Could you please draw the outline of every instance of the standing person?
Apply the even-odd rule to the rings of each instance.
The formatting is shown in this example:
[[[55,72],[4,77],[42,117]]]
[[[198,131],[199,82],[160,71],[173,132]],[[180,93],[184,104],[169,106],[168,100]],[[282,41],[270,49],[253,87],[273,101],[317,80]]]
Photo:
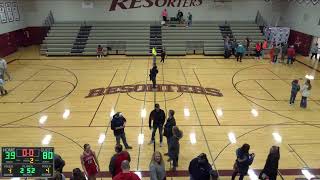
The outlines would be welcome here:
[[[192,25],[192,15],[189,11],[188,13],[188,27],[191,27]]]
[[[9,73],[8,74],[7,65],[7,61],[6,63],[5,59],[0,58],[0,79],[3,79],[5,82],[5,75],[7,75],[8,79],[11,80],[11,77]]]
[[[89,180],[95,180],[96,178],[96,176],[100,170],[98,160],[94,151],[92,151],[90,146],[89,144],[85,144],[84,147],[84,151],[82,155],[80,155],[80,159],[81,161],[82,167],[88,179]]]
[[[156,66],[156,60],[157,52],[156,47],[153,47],[152,50],[153,62],[153,66]]]
[[[159,61],[164,63],[165,57],[166,57],[166,53],[165,48],[162,48],[161,55],[161,61]]]
[[[293,59],[294,61],[295,55],[296,53],[293,45],[291,45],[289,49],[288,47],[287,54],[287,64],[293,64]]]
[[[122,141],[126,149],[132,149],[132,147],[128,145],[126,138],[125,132],[124,130],[126,122],[126,120],[121,112],[117,112],[117,113],[113,115],[113,117],[111,121],[111,128],[113,131],[116,138],[116,144],[119,145],[120,143],[120,139],[122,139]]]
[[[96,52],[97,50],[97,58],[102,58],[104,55],[104,50],[102,46],[100,45],[98,45]]]
[[[234,38],[232,42],[232,46],[231,44],[232,49],[232,53],[235,57],[236,55],[236,49],[238,46],[236,39]]]
[[[116,176],[112,179],[115,180],[140,180],[139,176],[135,174],[136,173],[130,171],[130,165],[129,161],[125,160],[123,162],[122,160],[121,166],[122,172],[121,172]]]
[[[169,110],[169,116],[164,126],[164,135],[166,138],[167,139],[168,151],[169,153],[169,141],[172,136],[173,136],[172,129],[175,125],[176,127],[176,122],[174,117],[175,111],[173,110]],[[168,155],[168,153],[163,154],[166,155]]]
[[[125,160],[127,160],[129,163],[131,160],[130,154],[126,151],[123,151],[123,148],[121,144],[119,144],[115,146],[115,150],[116,154],[114,154],[110,161],[109,166],[109,172],[111,173],[112,177],[114,177],[122,171],[121,168],[121,163]]]
[[[170,139],[169,142],[169,157],[168,162],[171,162],[172,160],[172,169],[170,170],[176,171],[176,167],[178,166],[178,162],[180,149],[180,145],[179,141],[182,137],[183,136],[183,132],[176,126],[174,126],[172,130],[173,135]]]
[[[261,48],[261,43],[257,42],[256,45],[255,49],[256,53],[256,59],[260,59],[262,47]]]
[[[3,96],[8,94],[7,90],[4,88],[5,81],[0,77],[0,90],[1,96]]]
[[[156,88],[156,77],[158,73],[158,71],[157,66],[153,66],[153,67],[154,68],[150,69],[150,75],[149,73],[150,80],[151,80],[153,84],[153,88]]]
[[[274,63],[277,63],[278,59],[278,54],[279,56],[280,51],[279,47],[275,44],[274,45],[274,56],[273,60],[274,58]]]
[[[254,159],[255,155],[254,153],[250,154],[249,155],[250,145],[248,144],[243,144],[241,148],[239,148],[236,150],[236,154],[237,158],[235,163],[234,166],[234,171],[232,175],[232,180],[234,180],[238,173],[240,174],[239,180],[243,180],[244,176],[247,175],[247,174],[249,167],[252,163]]]
[[[165,180],[166,178],[165,164],[164,163],[163,158],[160,152],[158,151],[157,151],[153,153],[152,158],[149,165],[150,176],[150,180]]]
[[[307,106],[307,97],[311,96],[310,95],[310,92],[312,88],[311,84],[309,79],[307,79],[304,85],[303,85],[301,90],[302,98],[300,103],[300,107],[302,108],[306,108]]]
[[[312,56],[311,54],[311,58],[312,60],[314,56],[317,61],[318,50],[319,48],[318,47],[318,43],[317,43],[315,44],[311,47],[311,52]]]
[[[218,178],[217,172],[212,169],[212,167],[207,158],[207,156],[205,153],[201,153],[200,155],[195,158],[190,162],[188,170],[189,170],[190,178],[190,180],[214,180]]]
[[[262,59],[263,59],[265,54],[265,50],[268,49],[268,43],[266,39],[265,38],[262,44]]]
[[[293,80],[291,84],[292,85],[291,90],[290,102],[288,103],[291,105],[293,105],[297,94],[300,90],[300,87],[299,82],[296,78],[296,80]]]
[[[271,63],[274,63],[274,58],[275,50],[274,46],[272,46],[269,52],[270,59]]]
[[[250,47],[251,39],[250,41],[249,37],[246,37],[245,42],[246,40],[246,47],[247,55],[250,56],[250,49],[251,51]]]
[[[276,180],[278,172],[278,168],[280,157],[280,148],[277,146],[272,146],[270,149],[270,151],[265,164],[264,168],[261,172],[259,176],[259,179],[264,180]]]
[[[179,22],[181,24],[183,20],[183,16],[184,16],[182,11],[180,10],[178,10],[177,17],[177,19]]]
[[[165,112],[161,109],[159,104],[155,104],[155,109],[152,111],[151,112],[149,116],[149,125],[150,131],[152,128],[152,136],[149,144],[153,144],[155,141],[155,134],[157,129],[159,129],[160,141],[160,147],[162,147],[163,137],[162,131],[166,116],[165,117]],[[152,125],[151,127],[151,123],[152,121]]]
[[[287,53],[287,49],[288,49],[287,43],[281,43],[281,54],[280,52],[281,56],[281,60],[283,64],[285,61],[286,60],[284,60]]]
[[[164,26],[167,22],[167,18],[168,14],[166,7],[162,12],[162,19],[164,22]]]
[[[237,61],[241,60],[239,61],[242,62],[242,58],[245,52],[245,48],[244,47],[240,42],[237,48],[236,47],[236,51]]]

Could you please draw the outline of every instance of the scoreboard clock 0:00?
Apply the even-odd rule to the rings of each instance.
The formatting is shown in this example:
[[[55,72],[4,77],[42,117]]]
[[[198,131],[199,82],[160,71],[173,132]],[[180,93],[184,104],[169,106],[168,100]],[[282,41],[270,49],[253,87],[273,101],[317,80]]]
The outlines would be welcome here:
[[[38,147],[40,148],[34,147],[2,147],[2,176],[5,177],[53,177],[54,164],[53,166],[54,160],[54,148],[50,147]]]

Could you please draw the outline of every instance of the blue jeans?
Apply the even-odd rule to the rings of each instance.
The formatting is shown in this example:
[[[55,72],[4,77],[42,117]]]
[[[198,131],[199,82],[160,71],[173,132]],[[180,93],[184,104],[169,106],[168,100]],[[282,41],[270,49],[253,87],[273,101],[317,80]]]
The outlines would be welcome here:
[[[297,94],[297,92],[295,92],[291,91],[290,102],[290,104],[294,104],[295,99]]]
[[[287,64],[290,64],[288,63],[293,64],[293,57],[288,57]]]
[[[307,107],[307,97],[302,96],[301,102],[300,103],[300,107],[305,108]]]

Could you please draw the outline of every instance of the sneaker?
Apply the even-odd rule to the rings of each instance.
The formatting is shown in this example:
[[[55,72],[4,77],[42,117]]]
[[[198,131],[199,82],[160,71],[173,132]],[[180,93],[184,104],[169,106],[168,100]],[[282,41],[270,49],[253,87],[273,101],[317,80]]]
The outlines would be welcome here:
[[[152,140],[148,143],[149,145],[154,144],[154,141]]]
[[[160,141],[160,147],[164,146],[163,145],[162,141],[161,143]]]
[[[124,149],[133,149],[131,148],[133,147],[129,146]]]

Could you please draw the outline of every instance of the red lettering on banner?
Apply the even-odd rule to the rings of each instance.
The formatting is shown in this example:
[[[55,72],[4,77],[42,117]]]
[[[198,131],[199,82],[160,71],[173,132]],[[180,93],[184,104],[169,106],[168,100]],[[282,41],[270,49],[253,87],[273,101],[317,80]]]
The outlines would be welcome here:
[[[117,5],[122,9],[127,9],[127,7],[123,4],[129,0],[113,0],[111,5],[109,11],[115,11],[117,6]]]
[[[85,98],[92,97],[94,97],[104,95],[105,89],[106,88],[98,88],[96,89],[91,89],[89,93]]]
[[[177,0],[169,0],[167,7],[171,7],[169,6],[175,7],[174,2]]]

